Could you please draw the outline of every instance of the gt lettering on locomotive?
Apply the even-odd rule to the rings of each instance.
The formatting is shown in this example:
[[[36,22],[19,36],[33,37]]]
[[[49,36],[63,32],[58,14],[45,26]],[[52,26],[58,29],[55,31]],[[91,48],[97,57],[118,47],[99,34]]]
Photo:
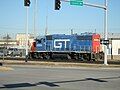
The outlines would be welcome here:
[[[62,48],[64,44],[65,49],[67,46],[67,42],[70,42],[70,39],[55,39],[54,42],[54,48]]]

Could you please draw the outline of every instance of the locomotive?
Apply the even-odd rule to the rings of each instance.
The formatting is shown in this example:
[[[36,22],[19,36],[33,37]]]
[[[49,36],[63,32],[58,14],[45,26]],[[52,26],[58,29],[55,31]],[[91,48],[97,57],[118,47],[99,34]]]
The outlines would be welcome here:
[[[37,58],[44,59],[53,59],[54,56],[65,55],[68,59],[83,60],[97,60],[102,58],[103,56],[103,54],[101,54],[100,47],[100,35],[95,33],[81,33],[80,35],[76,34],[69,35],[61,34],[57,34],[47,35],[41,38],[36,38],[31,47],[31,49],[29,53],[29,58],[35,58],[39,59]]]

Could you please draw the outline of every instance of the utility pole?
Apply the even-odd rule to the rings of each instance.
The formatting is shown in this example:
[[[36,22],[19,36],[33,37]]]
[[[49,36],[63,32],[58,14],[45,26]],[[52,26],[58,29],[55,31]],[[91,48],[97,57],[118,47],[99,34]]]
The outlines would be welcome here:
[[[33,29],[34,33],[33,31],[34,35],[34,38],[36,38],[36,24],[37,12],[37,0],[34,0],[34,28]]]
[[[73,29],[71,29],[71,35],[75,34],[73,33]]]
[[[46,15],[46,26],[45,31],[45,35],[47,35],[48,31],[48,15]]]
[[[48,33],[48,2],[46,2],[46,24],[45,31],[45,35],[49,34]]]

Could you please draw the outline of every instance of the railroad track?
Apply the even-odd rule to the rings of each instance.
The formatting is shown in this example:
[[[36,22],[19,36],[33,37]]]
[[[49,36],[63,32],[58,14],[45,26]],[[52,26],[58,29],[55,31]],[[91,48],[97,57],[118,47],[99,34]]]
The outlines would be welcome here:
[[[48,60],[44,59],[28,59],[28,61],[43,61],[47,62],[45,61],[54,62],[67,62],[71,63],[69,62],[74,63],[84,63],[97,64],[103,64],[104,61],[103,60],[93,61],[92,60],[90,61],[82,60],[84,61],[80,60],[76,60],[70,59],[72,60],[64,59],[59,59],[55,58],[57,59],[52,59]],[[1,57],[0,56],[0,60],[20,60],[25,61],[25,58],[23,57],[4,57],[4,59]],[[120,65],[120,60],[108,60],[108,64],[115,64]]]

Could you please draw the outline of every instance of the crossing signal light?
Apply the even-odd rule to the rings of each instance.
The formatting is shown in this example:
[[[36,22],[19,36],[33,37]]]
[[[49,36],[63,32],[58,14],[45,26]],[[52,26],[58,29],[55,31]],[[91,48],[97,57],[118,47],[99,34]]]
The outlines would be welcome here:
[[[30,0],[24,0],[24,6],[30,6],[30,2],[31,4]]]
[[[60,9],[61,5],[60,7],[61,1],[59,0],[55,0],[55,10],[60,10]]]

